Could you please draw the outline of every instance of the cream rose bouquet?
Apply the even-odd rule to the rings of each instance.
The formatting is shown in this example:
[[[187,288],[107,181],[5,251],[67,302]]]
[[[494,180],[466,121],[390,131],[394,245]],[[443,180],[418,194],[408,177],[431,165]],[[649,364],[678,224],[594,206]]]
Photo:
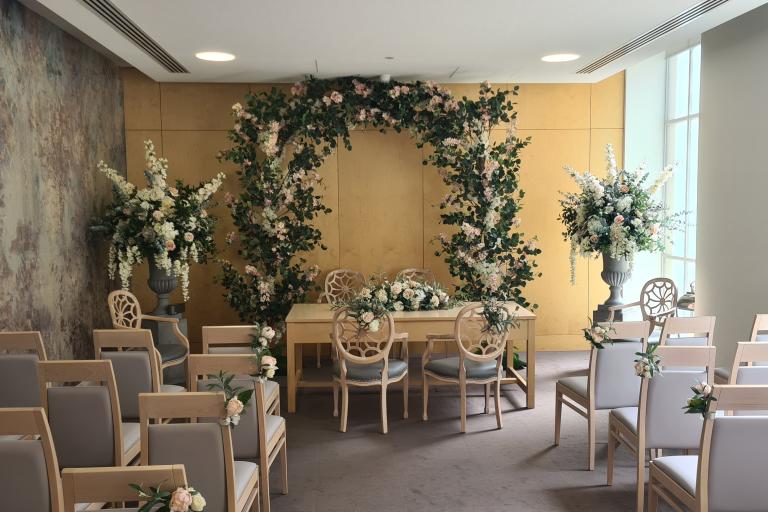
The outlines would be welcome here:
[[[191,186],[177,180],[174,187],[167,182],[168,163],[166,159],[157,157],[152,140],[146,140],[145,145],[147,187],[139,189],[102,161],[98,165],[99,171],[112,181],[115,198],[95,227],[110,239],[108,266],[110,278],[119,275],[123,289],[128,290],[134,266],[142,263],[146,259],[180,278],[184,300],[188,300],[190,262],[203,263],[215,250],[213,235],[216,219],[206,210],[212,205],[212,197],[221,185],[226,175],[220,173],[210,181]]]
[[[270,348],[272,342],[276,335],[276,331],[272,327],[265,325],[263,327],[256,323],[251,343],[251,347],[259,366],[259,376],[264,379],[273,379],[278,368],[277,364],[277,360],[272,354]]]
[[[446,309],[452,307],[455,303],[447,293],[437,283],[429,284],[411,280],[396,280],[392,282],[386,280],[378,284],[373,283],[363,288],[359,294],[361,298],[368,299],[372,298],[378,301],[389,311],[412,311]]]
[[[209,390],[221,391],[225,394],[224,413],[225,413],[220,421],[222,425],[234,427],[238,425],[242,413],[249,402],[253,394],[254,389],[245,389],[241,387],[233,387],[232,382],[235,376],[231,374],[227,374],[222,371],[217,375],[208,375],[208,378],[212,380],[207,386]]]
[[[706,417],[711,403],[717,400],[713,395],[714,388],[709,384],[705,382],[701,382],[691,388],[694,394],[694,396],[687,400],[686,404],[683,408],[687,414],[700,414],[704,417]]]
[[[135,484],[130,484],[130,486],[137,491],[139,500],[147,502],[139,509],[139,512],[205,512],[206,502],[205,497],[192,487],[179,487],[172,491],[165,491],[158,487],[150,487],[145,490],[141,485]]]

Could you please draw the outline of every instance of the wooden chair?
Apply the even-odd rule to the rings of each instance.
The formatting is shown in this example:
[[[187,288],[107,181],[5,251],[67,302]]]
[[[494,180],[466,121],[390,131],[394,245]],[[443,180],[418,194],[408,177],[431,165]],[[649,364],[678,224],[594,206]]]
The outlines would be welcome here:
[[[745,386],[715,385],[713,393],[715,401],[711,402],[708,416],[704,419],[699,451],[699,455],[658,457],[650,462],[648,512],[658,512],[660,497],[676,511],[688,510],[703,512],[764,511],[768,502],[768,487],[765,482],[768,471],[768,458],[765,454],[765,448],[768,444],[768,416],[733,416],[714,414],[718,411],[739,411],[748,415],[752,411],[768,409],[768,386]]]
[[[670,317],[664,322],[659,340],[660,345],[687,346],[711,346],[713,342],[716,317],[712,316],[698,316],[694,317]]]
[[[768,314],[756,314],[754,318],[749,342],[768,342]],[[731,383],[731,374],[732,368],[725,368],[721,367],[715,369],[715,383],[722,384]],[[768,366],[768,357],[762,361],[764,362],[754,361],[758,363],[758,366]]]
[[[729,376],[730,380],[728,384],[735,385],[768,385],[768,342],[759,342],[751,341],[738,343],[733,365]]]
[[[25,332],[0,332],[0,408],[13,407],[41,407],[38,379],[37,362],[46,360],[46,354],[41,335],[39,331],[29,331]]]
[[[74,361],[45,361],[39,363],[39,386],[43,406],[47,413],[61,468],[126,466],[137,457],[140,449],[138,423],[122,422],[118,392],[111,360],[78,360]],[[66,386],[62,384],[78,384]]]
[[[435,281],[434,274],[430,269],[422,268],[407,268],[397,272],[395,279],[398,280],[410,280],[425,283],[431,283]]]
[[[251,347],[251,339],[254,334],[255,326],[247,325],[231,325],[227,326],[202,326],[202,354],[249,354],[254,357]],[[280,393],[279,384],[273,380],[267,380],[264,386],[264,392],[266,399],[266,407],[269,414],[280,415]],[[258,369],[254,361],[253,371],[248,371],[248,375],[257,373]]]
[[[220,371],[238,376],[232,381],[232,385],[254,390],[254,397],[241,415],[241,421],[232,432],[234,460],[259,461],[260,475],[260,491],[262,499],[262,512],[270,512],[269,470],[279,455],[281,466],[282,494],[288,494],[286,431],[285,418],[266,412],[265,384],[252,376],[258,372],[258,366],[253,356],[241,354],[215,354],[201,355],[193,354],[188,358],[189,378],[188,385],[190,390],[207,391],[208,375],[217,375]]]
[[[635,321],[633,322],[618,322],[611,324],[601,324],[610,330],[614,343],[605,345],[603,349],[591,348],[588,375],[558,379],[556,386],[554,445],[560,445],[561,416],[563,403],[588,421],[588,470],[595,470],[596,411],[637,406],[641,383],[641,379],[635,375],[634,365],[635,353],[645,349],[650,329],[650,321]]]
[[[146,392],[182,392],[187,391],[183,386],[164,384],[161,370],[161,357],[153,341],[151,331],[147,329],[98,329],[93,331],[95,359],[111,360],[116,380],[121,411],[123,421],[138,422],[139,415],[138,394]]]
[[[338,394],[341,387],[342,405],[340,432],[346,432],[348,413],[348,389],[349,385],[362,387],[377,386],[381,387],[381,411],[382,433],[388,433],[387,416],[387,388],[390,383],[403,381],[403,398],[404,402],[403,417],[408,419],[408,351],[407,334],[395,334],[394,321],[391,314],[386,314],[378,331],[372,332],[360,328],[356,319],[350,316],[347,308],[340,308],[333,316],[333,338],[336,361],[333,372],[334,417],[338,417]],[[389,359],[390,350],[395,338],[402,341],[400,359]]]
[[[422,357],[423,384],[423,420],[428,421],[428,397],[430,380],[445,383],[458,384],[460,393],[460,431],[466,433],[467,399],[467,385],[476,384],[484,386],[486,399],[485,412],[488,413],[488,399],[491,384],[495,384],[495,403],[497,426],[502,429],[500,394],[500,386],[503,375],[502,360],[508,335],[508,329],[498,334],[487,330],[487,323],[482,315],[483,305],[476,303],[465,305],[459,312],[454,323],[454,332],[451,339],[455,340],[459,356],[437,359],[430,358],[436,340],[446,341],[445,336],[427,335],[428,345]],[[510,319],[513,314],[509,307],[505,306]]]
[[[59,475],[59,467],[50,429],[46,416],[42,408],[34,408],[0,408],[0,435],[8,439],[0,442],[0,496],[2,496],[2,510],[32,512],[64,512],[61,482]]]
[[[141,465],[184,464],[189,482],[205,496],[208,510],[232,512],[257,511],[259,506],[259,473],[257,464],[244,461],[235,461],[233,453],[231,427],[215,422],[169,423],[150,424],[150,420],[175,419],[194,420],[208,418],[221,418],[224,414],[225,396],[220,392],[188,392],[187,393],[139,394],[142,455]]]
[[[680,370],[666,370],[650,379],[643,377],[640,391],[639,406],[614,409],[609,412],[609,436],[607,466],[607,484],[612,486],[615,450],[622,444],[632,452],[636,459],[637,511],[643,512],[645,493],[645,460],[646,450],[672,449],[698,449],[701,433],[701,420],[696,415],[686,414],[681,406],[691,395],[691,387],[700,382],[712,382],[716,354],[715,347],[705,346],[661,346],[656,351],[664,367],[671,366]]]
[[[658,277],[647,281],[642,288],[639,300],[631,303],[608,307],[609,313],[608,323],[614,322],[615,313],[639,306],[643,320],[649,322],[649,337],[657,327],[661,327],[667,318],[677,316],[677,310],[678,290],[674,282],[668,278]]]
[[[147,320],[162,323],[171,324],[173,334],[179,343],[162,343],[155,345],[161,356],[161,369],[182,364],[190,352],[189,342],[185,335],[178,329],[178,318],[142,314],[138,299],[132,293],[122,290],[111,291],[108,297],[108,302],[113,329],[140,329],[142,321]]]
[[[172,492],[177,488],[187,486],[185,470],[184,465],[167,465],[163,466],[146,466],[95,468],[73,468],[62,470],[64,512],[77,512],[79,504],[99,502],[132,502],[137,501],[137,491],[129,485],[138,484],[144,488],[155,487]]]
[[[333,305],[354,298],[364,285],[365,279],[362,273],[348,269],[337,269],[327,273],[324,284],[324,290],[318,298],[317,303],[323,303],[324,302]],[[321,358],[322,344],[318,343],[316,346],[316,364],[317,368],[321,368]],[[333,357],[333,348],[330,353]]]

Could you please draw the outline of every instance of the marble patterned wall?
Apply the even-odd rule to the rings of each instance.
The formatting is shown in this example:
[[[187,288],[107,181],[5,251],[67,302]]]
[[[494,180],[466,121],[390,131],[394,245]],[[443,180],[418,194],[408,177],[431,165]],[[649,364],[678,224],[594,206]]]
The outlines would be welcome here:
[[[106,296],[110,287],[105,270],[105,243],[89,239],[88,228],[91,219],[106,204],[111,194],[107,180],[97,175],[96,164],[102,158],[118,169],[125,169],[124,125],[121,84],[117,65],[13,0],[0,0],[0,330],[41,330],[50,358],[84,357],[92,352],[91,329],[108,325]]]

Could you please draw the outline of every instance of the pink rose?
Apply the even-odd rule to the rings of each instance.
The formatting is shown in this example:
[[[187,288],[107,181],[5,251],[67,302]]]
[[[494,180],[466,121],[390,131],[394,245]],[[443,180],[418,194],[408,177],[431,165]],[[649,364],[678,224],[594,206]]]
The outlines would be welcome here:
[[[189,508],[192,503],[192,497],[189,491],[180,487],[175,490],[171,496],[170,507],[171,512],[187,512]]]
[[[623,223],[624,219],[623,215],[618,214],[614,219],[614,223],[619,224]]]
[[[174,241],[173,240],[169,240],[165,242],[165,247],[167,251],[171,251],[175,250],[176,246]]]
[[[242,413],[244,409],[244,405],[237,397],[233,397],[227,402],[226,407],[226,412],[228,417],[236,416]]]
[[[256,267],[250,265],[246,265],[245,268],[245,273],[249,275],[257,276],[258,274]]]
[[[629,187],[627,185],[623,185],[620,187],[620,191],[623,193],[625,193],[629,192]]]

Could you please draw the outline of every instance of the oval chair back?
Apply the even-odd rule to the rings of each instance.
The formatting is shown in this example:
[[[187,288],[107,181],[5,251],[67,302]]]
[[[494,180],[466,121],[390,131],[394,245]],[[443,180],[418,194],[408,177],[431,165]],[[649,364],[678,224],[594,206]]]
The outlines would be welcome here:
[[[588,383],[588,390],[590,401],[596,410],[638,406],[641,380],[635,373],[634,367],[635,353],[645,350],[650,326],[649,321],[634,321],[632,322],[617,322],[602,326],[610,329],[610,336],[615,342],[605,344],[603,349],[592,348],[590,356],[590,363]]]
[[[141,327],[141,320],[142,314],[138,299],[134,294],[124,290],[114,290],[108,296],[108,304],[113,328],[126,328],[137,329]]]
[[[659,277],[648,281],[642,286],[640,297],[640,307],[643,320],[649,321],[651,332],[657,327],[661,327],[667,318],[676,315],[676,311],[678,298],[678,290],[673,280],[667,278]]]
[[[361,273],[350,269],[337,269],[328,273],[325,280],[323,296],[328,303],[335,304],[354,298],[356,294],[360,291],[364,283],[364,278]]]
[[[460,360],[467,359],[480,362],[497,359],[497,370],[500,371],[502,355],[506,347],[506,343],[509,331],[509,324],[501,332],[490,328],[488,321],[483,315],[484,305],[476,303],[465,306],[460,310],[455,321],[454,334],[458,348]],[[504,304],[500,306],[502,314],[506,314],[508,319],[513,319],[513,314],[508,305]],[[460,371],[465,365],[459,364]]]
[[[334,346],[339,356],[339,363],[345,371],[345,361],[357,364],[372,364],[384,360],[385,366],[394,339],[395,333],[394,321],[392,316],[389,312],[379,320],[379,326],[377,330],[373,331],[360,327],[356,318],[350,315],[348,308],[340,308],[333,316],[333,336]]]

